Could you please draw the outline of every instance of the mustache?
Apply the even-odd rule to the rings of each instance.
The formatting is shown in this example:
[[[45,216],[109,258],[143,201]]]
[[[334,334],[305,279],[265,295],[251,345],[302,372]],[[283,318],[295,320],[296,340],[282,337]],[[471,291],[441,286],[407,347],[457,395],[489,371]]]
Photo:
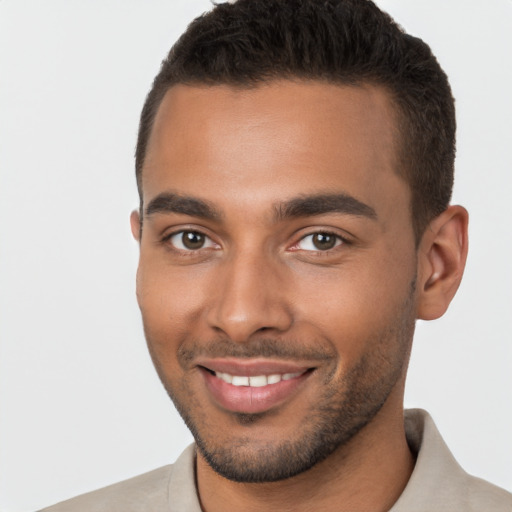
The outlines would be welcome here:
[[[226,339],[212,340],[205,342],[195,341],[188,343],[183,343],[179,348],[177,354],[179,364],[184,368],[189,367],[197,358],[266,358],[303,361],[323,361],[336,358],[337,354],[332,347],[325,342],[313,342],[307,345],[297,341],[285,341],[268,338],[260,338],[244,343],[239,343]]]

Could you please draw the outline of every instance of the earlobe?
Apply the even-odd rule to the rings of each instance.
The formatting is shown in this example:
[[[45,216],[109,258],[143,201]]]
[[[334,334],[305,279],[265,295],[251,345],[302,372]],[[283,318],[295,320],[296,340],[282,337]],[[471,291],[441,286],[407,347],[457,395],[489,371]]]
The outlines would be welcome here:
[[[418,255],[418,280],[417,284],[418,296],[418,318],[426,320],[432,320],[440,317],[445,313],[458,288],[461,281],[465,266],[468,248],[468,212],[461,206],[450,206],[440,215],[433,220],[427,228],[421,240]]]
[[[139,213],[137,210],[133,210],[130,216],[130,222],[132,235],[136,241],[140,242],[140,218]]]

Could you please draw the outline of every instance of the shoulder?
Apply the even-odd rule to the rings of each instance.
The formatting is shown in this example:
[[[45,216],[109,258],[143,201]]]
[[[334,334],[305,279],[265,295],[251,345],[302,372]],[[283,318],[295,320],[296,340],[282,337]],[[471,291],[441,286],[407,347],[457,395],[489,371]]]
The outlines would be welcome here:
[[[84,494],[44,509],[39,512],[133,512],[174,511],[201,512],[201,508],[198,500],[195,483],[195,445],[191,444],[183,451],[174,464],[165,466],[132,478],[89,493]]]
[[[490,510],[498,512],[512,512],[512,494],[505,490],[482,479],[468,475],[467,482],[467,502],[472,508],[470,509],[475,511]]]
[[[81,495],[44,509],[40,512],[76,512],[80,511],[97,512],[122,512],[165,509],[168,502],[168,483],[174,466],[168,465],[129,479],[86,494]]]
[[[470,475],[463,470],[449,450],[430,416],[426,411],[417,409],[405,411],[405,424],[408,442],[412,452],[416,455],[416,464],[406,488],[393,508],[391,512],[451,512],[456,510],[475,511],[512,512],[512,494],[488,482]]]

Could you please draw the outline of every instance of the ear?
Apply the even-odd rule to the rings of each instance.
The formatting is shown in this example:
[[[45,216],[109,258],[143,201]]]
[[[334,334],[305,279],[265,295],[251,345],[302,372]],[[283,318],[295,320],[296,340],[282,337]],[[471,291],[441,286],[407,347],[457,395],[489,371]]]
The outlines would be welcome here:
[[[137,210],[133,210],[130,216],[130,222],[132,235],[136,241],[140,243],[140,236],[141,232],[140,217],[139,213]]]
[[[440,317],[445,313],[460,284],[465,266],[468,248],[468,212],[461,206],[450,206],[430,223],[422,237],[418,252],[418,279],[417,283],[418,299],[418,318],[426,320],[432,320]]]

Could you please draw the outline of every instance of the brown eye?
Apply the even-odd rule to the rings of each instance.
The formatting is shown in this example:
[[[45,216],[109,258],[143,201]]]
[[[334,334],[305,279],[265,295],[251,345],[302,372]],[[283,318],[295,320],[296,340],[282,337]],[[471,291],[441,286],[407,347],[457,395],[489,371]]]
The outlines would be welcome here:
[[[184,246],[188,249],[193,250],[200,249],[204,245],[205,237],[201,233],[195,232],[183,232],[182,237],[182,242]]]
[[[205,248],[212,248],[217,246],[212,240],[201,232],[193,231],[181,231],[174,234],[169,238],[169,242],[176,248],[183,251],[190,251],[199,250]]]
[[[321,250],[325,250],[332,249],[336,244],[337,239],[334,235],[322,233],[318,233],[314,235],[312,240],[313,244],[317,249]]]
[[[321,232],[310,234],[301,239],[297,245],[299,249],[307,251],[326,251],[334,248],[339,245],[343,242],[341,237],[331,233]]]

